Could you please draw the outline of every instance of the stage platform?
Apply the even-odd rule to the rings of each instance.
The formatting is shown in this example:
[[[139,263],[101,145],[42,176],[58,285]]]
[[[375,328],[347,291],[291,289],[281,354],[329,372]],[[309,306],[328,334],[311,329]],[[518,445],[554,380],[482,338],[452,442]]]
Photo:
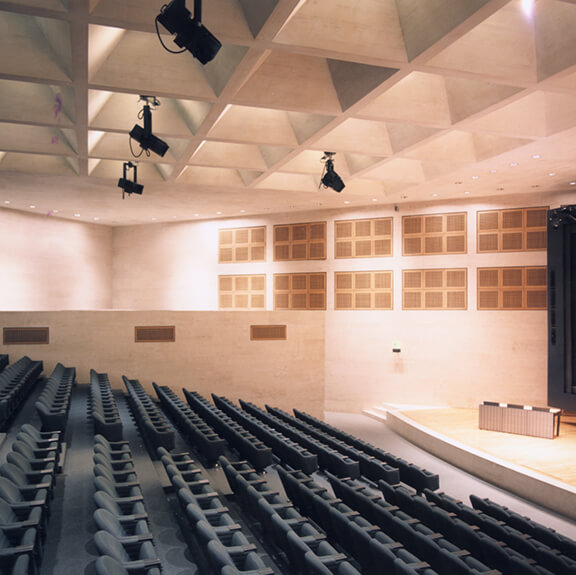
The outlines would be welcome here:
[[[413,443],[440,458],[480,478],[563,515],[576,519],[576,423],[561,422],[559,436],[553,439],[547,439],[483,430],[478,428],[478,409],[390,405],[378,406],[364,412],[368,416],[385,421],[390,428]]]

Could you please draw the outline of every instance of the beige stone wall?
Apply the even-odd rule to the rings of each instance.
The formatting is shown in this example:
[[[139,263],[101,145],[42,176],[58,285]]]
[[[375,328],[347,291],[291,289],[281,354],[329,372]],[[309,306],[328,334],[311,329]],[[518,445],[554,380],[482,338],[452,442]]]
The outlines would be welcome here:
[[[7,209],[0,209],[0,310],[106,309],[112,305],[112,270],[110,264],[112,257],[112,228],[69,221],[43,215],[31,215]]]
[[[235,400],[239,398],[262,405],[267,403],[287,410],[297,406],[321,418],[324,404],[324,315],[320,313],[293,312],[289,313],[263,312],[137,312],[116,311],[82,312],[0,312],[0,326],[50,326],[50,344],[30,346],[0,346],[0,353],[9,353],[11,362],[24,355],[44,361],[45,373],[49,374],[58,361],[77,368],[78,381],[88,382],[90,368],[108,374],[113,386],[123,388],[122,375],[138,380],[152,393],[152,382],[168,386],[179,393],[182,387],[205,394],[215,393]],[[134,326],[174,325],[176,329],[176,343],[134,343]],[[250,341],[250,324],[287,324],[287,340],[263,342]]]

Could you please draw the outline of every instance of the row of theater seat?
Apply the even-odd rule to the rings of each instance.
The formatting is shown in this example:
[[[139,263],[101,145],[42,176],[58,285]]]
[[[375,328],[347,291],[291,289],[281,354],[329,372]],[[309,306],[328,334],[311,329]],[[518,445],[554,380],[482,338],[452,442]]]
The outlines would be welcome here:
[[[372,456],[355,447],[348,444],[341,440],[324,433],[317,428],[288,414],[282,410],[266,405],[266,412],[294,428],[295,433],[302,432],[318,441],[320,441],[345,456],[353,460],[358,462],[360,475],[361,475],[373,481],[383,480],[391,484],[395,484],[399,483],[399,470],[393,467],[387,463]],[[245,404],[241,402],[244,408],[250,410],[260,409],[250,404]],[[262,409],[260,413],[265,413]]]
[[[376,459],[398,470],[400,481],[414,488],[420,493],[424,488],[435,490],[439,488],[439,476],[436,474],[407,461],[402,458],[375,446],[344,431],[299,410],[293,409],[295,417],[316,427],[326,435],[334,437]],[[386,477],[380,478],[386,480]],[[393,484],[393,481],[387,481]]]
[[[433,529],[424,521],[383,500],[379,494],[369,492],[365,485],[329,476],[330,482],[337,497],[361,513],[366,518],[400,543],[411,553],[430,564],[432,568],[441,573],[449,573],[457,575],[490,574],[499,572],[468,551],[460,542],[444,532]],[[397,491],[407,491],[402,486]]]
[[[245,402],[241,402],[242,407],[248,412],[256,417],[261,421],[280,432],[291,440],[302,446],[310,453],[316,455],[318,465],[321,469],[330,470],[339,476],[348,477],[358,477],[360,474],[360,468],[358,462],[332,448],[332,447],[321,441],[295,428],[284,422],[275,416],[268,413],[253,405]],[[236,417],[241,418],[241,415],[238,410],[233,410],[231,402],[223,398],[213,395],[213,399],[216,405],[228,405],[231,413],[236,413]],[[290,465],[295,468],[302,469],[296,465]]]
[[[73,388],[76,383],[76,369],[73,367],[66,367],[58,363],[43,388],[35,404],[35,408],[41,420],[43,431],[62,431],[65,429],[69,411],[71,396]]]
[[[23,424],[20,429],[5,462],[0,465],[0,565],[4,575],[35,575],[41,563],[43,547],[52,503],[53,492],[61,449],[61,432],[49,432],[43,433],[30,424]]]
[[[160,446],[164,447],[169,450],[173,449],[175,444],[175,434],[173,429],[162,412],[156,404],[150,397],[138,380],[131,380],[123,375],[123,381],[128,392],[128,396],[133,415],[139,428],[143,438],[148,444],[153,452]]]
[[[287,495],[304,514],[310,517],[318,524],[359,562],[364,573],[371,575],[391,574],[396,575],[438,575],[431,566],[412,553],[396,540],[394,534],[388,534],[326,489],[317,484],[313,479],[300,471],[288,470],[278,466],[278,472]],[[440,575],[452,575],[452,571],[443,571]]]
[[[520,555],[523,563],[530,565],[540,573],[552,573],[556,575],[576,575],[576,561],[557,548],[553,548],[536,538],[502,522],[491,516],[443,493],[438,493],[427,490],[425,492],[426,498],[430,505],[436,505],[472,527],[476,532],[480,532],[500,543],[503,548],[511,555],[515,556]],[[403,492],[397,499],[397,503],[407,509],[412,507],[413,496]],[[573,544],[568,551],[575,551]]]
[[[243,508],[250,513],[260,523],[264,536],[283,552],[292,570],[300,575],[324,575],[328,573],[340,575],[359,575],[359,572],[346,555],[334,547],[324,532],[305,516],[298,512],[292,503],[276,491],[271,489],[266,479],[262,478],[248,462],[230,462],[226,457],[220,457],[220,463],[231,487]]]
[[[526,537],[532,538],[551,548],[555,552],[576,561],[576,541],[565,536],[552,529],[514,511],[487,498],[481,498],[475,495],[470,495],[470,500],[474,508],[517,530]]]
[[[31,360],[28,356],[23,356],[19,360],[3,369],[0,374],[0,430],[6,430],[11,419],[19,409],[24,401],[28,396],[43,371],[43,362]]]
[[[272,464],[272,449],[213,404],[197,392],[193,392],[183,389],[184,394],[189,405],[193,409],[225,439],[230,447],[236,450],[242,458],[248,459],[256,469],[261,470]]]
[[[96,434],[94,441],[94,501],[96,505],[94,520],[98,530],[94,535],[94,543],[100,555],[96,561],[95,568],[98,575],[124,575],[128,573],[145,573],[149,575],[160,575],[162,566],[156,551],[148,523],[148,516],[129,445],[126,441],[110,442],[102,435]]]
[[[89,402],[89,413],[91,414],[94,424],[94,433],[103,436],[110,441],[121,441],[123,438],[123,427],[117,403],[109,381],[108,375],[104,373],[98,373],[91,368],[90,373]]]
[[[213,395],[214,402],[217,407],[260,439],[273,450],[275,456],[287,464],[295,468],[300,469],[306,473],[312,473],[318,469],[318,458],[316,454],[310,452],[309,450],[276,429],[235,405],[229,400],[225,398]]]
[[[158,454],[174,489],[177,493],[177,497],[194,537],[206,556],[215,575],[274,575],[274,570],[266,566],[259,554],[255,545],[251,544],[241,528],[230,515],[228,508],[223,505],[218,493],[214,491],[209,481],[204,478],[201,470],[187,453],[173,454],[162,448],[158,448]]]
[[[207,466],[213,466],[220,455],[224,453],[227,443],[188,405],[167,386],[160,386],[153,382],[157,396],[163,408],[190,447],[201,456]]]

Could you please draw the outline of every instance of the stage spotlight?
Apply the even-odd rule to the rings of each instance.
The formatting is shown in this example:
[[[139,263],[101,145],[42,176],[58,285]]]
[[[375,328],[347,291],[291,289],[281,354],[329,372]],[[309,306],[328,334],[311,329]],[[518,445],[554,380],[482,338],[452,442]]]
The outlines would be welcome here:
[[[164,5],[155,20],[157,33],[163,47],[171,53],[181,53],[187,50],[204,65],[214,58],[222,46],[218,39],[202,24],[201,18],[202,0],[194,0],[194,17],[191,19],[191,14],[185,5],[185,0],[172,0],[168,5]],[[174,41],[182,50],[175,52],[164,45],[158,29],[158,23],[175,36]]]
[[[344,189],[345,185],[339,175],[335,172],[334,167],[333,156],[336,154],[333,152],[324,152],[324,156],[320,159],[325,163],[324,172],[321,179],[321,184],[326,188],[330,188],[337,192],[341,192]]]
[[[130,195],[135,194],[141,195],[143,192],[143,185],[137,183],[137,166],[131,162],[125,162],[123,165],[123,177],[119,178],[117,186],[123,190],[122,197],[124,199],[126,194]],[[127,172],[130,168],[133,170],[133,181],[129,180],[127,176]]]
[[[163,157],[169,148],[168,144],[153,134],[152,133],[152,127],[151,106],[157,107],[161,104],[155,97],[145,96],[140,96],[140,99],[146,101],[140,115],[143,115],[144,128],[136,124],[130,132],[130,138],[135,140],[147,154],[151,151],[160,156]],[[132,154],[137,157],[143,153],[135,154],[132,150]]]

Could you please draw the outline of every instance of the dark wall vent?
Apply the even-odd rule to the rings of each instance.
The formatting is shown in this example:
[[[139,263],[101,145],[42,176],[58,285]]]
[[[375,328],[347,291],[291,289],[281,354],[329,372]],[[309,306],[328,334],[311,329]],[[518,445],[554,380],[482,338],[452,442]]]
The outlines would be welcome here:
[[[253,341],[262,341],[287,340],[287,325],[250,325],[250,339]]]
[[[26,345],[49,344],[49,327],[3,327],[3,345]]]
[[[166,342],[175,342],[175,326],[135,326],[135,343]]]

